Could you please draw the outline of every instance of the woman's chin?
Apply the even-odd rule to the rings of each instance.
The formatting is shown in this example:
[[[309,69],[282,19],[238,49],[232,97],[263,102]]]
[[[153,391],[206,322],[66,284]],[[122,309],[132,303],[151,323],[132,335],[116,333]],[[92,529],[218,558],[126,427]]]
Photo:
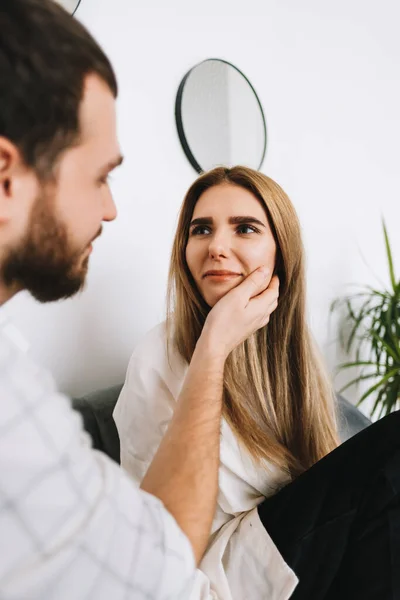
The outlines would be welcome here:
[[[230,291],[236,287],[236,285],[233,285],[226,289],[215,291],[211,293],[205,294],[203,296],[206,302],[211,308],[222,298]]]

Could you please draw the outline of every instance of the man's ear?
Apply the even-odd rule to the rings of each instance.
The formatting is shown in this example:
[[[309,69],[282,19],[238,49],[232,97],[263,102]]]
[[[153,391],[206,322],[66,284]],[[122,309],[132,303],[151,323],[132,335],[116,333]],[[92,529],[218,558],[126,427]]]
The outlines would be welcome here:
[[[16,180],[22,169],[24,164],[21,158],[21,154],[15,145],[6,138],[0,136],[0,223],[4,222],[8,220],[13,209],[13,197],[15,194]]]

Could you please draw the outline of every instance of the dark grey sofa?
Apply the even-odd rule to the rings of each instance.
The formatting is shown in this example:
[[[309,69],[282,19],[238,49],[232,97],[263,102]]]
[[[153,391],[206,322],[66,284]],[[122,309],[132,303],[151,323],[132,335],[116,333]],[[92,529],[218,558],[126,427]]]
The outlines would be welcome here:
[[[121,389],[123,385],[118,385],[112,387],[100,390],[72,401],[73,407],[81,413],[86,431],[90,434],[93,442],[93,447],[104,452],[119,464],[120,460],[120,446],[118,434],[112,415],[117,400]],[[343,442],[369,425],[370,421],[355,407],[348,402],[343,397],[338,396],[338,404],[340,436]]]
[[[99,390],[87,395],[72,400],[73,408],[82,414],[85,429],[91,436],[94,448],[100,450],[120,464],[120,445],[119,438],[116,426],[112,416],[114,408],[123,385],[117,385],[112,387]]]

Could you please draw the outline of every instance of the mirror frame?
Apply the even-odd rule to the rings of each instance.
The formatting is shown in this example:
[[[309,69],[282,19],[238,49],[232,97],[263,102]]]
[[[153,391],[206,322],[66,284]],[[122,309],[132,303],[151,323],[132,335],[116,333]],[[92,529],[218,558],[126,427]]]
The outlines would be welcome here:
[[[74,16],[79,7],[81,3],[81,0],[78,0],[77,4],[73,12],[71,14],[68,10],[67,12],[72,16]],[[67,10],[64,6],[63,8],[66,10]]]
[[[265,158],[267,143],[267,129],[265,115],[259,98],[253,86],[244,73],[231,63],[225,60],[217,58],[209,58],[198,63],[187,72],[180,83],[177,94],[175,104],[175,115],[176,123],[179,139],[185,154],[193,168],[200,174],[204,172],[204,171],[197,161],[190,147],[184,131],[182,116],[182,101],[184,88],[187,80],[191,73],[200,65],[206,62],[215,61],[221,62],[235,69],[244,79],[250,87],[256,99],[261,112],[264,135],[264,143],[263,150],[260,162],[256,170],[260,170]]]
[[[72,12],[72,16],[74,16],[79,7],[81,3],[81,0],[78,0],[77,6],[76,7],[73,13]]]

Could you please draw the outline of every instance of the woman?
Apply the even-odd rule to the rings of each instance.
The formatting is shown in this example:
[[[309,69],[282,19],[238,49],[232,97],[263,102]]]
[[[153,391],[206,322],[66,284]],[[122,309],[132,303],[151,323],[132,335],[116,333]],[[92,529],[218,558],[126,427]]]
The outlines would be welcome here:
[[[329,498],[340,498],[332,505],[322,496],[316,478],[329,483],[338,461],[342,470],[351,460],[341,448],[316,465],[315,464],[338,446],[333,394],[306,324],[305,303],[304,257],[299,224],[294,208],[283,190],[267,176],[244,167],[218,168],[203,175],[191,186],[183,203],[172,252],[169,286],[169,309],[166,324],[154,329],[134,352],[115,412],[115,417],[121,440],[121,462],[136,481],[140,483],[167,427],[197,341],[209,310],[229,291],[260,265],[268,265],[280,281],[279,303],[267,326],[242,343],[230,356],[226,366],[224,388],[224,416],[221,432],[221,460],[219,494],[209,547],[201,564],[192,598],[244,599],[297,597],[311,599],[328,597],[335,585],[342,598],[346,590],[340,561],[347,550],[355,515],[352,502],[347,502],[354,492],[349,485],[339,492],[330,490]],[[317,566],[324,544],[331,548],[324,556],[328,564]],[[252,553],[250,561],[244,559],[243,548]],[[342,499],[346,508],[344,516],[338,508]]]

